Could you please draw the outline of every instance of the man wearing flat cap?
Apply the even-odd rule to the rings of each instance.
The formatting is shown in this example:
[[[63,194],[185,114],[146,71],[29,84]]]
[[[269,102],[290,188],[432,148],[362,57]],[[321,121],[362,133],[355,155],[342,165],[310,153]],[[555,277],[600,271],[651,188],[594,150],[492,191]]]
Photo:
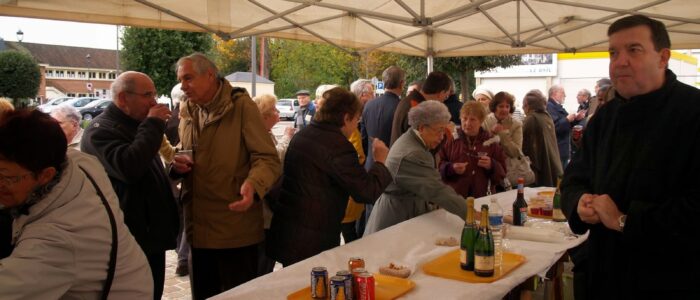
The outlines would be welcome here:
[[[315,113],[315,107],[311,104],[310,97],[310,92],[307,90],[299,90],[296,94],[300,106],[297,112],[295,119],[294,128],[298,128],[300,130],[306,127],[311,121]]]

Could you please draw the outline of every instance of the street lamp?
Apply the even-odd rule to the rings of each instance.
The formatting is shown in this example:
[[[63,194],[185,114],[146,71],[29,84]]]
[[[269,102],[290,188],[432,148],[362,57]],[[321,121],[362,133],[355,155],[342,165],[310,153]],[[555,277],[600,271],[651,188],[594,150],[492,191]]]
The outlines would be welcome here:
[[[21,43],[23,40],[24,34],[20,28],[16,33],[17,40]]]
[[[88,80],[87,87],[88,92],[88,96],[91,96],[92,89],[91,76],[91,72],[90,63],[91,55],[88,53],[85,57],[87,61],[88,71],[87,76]]]

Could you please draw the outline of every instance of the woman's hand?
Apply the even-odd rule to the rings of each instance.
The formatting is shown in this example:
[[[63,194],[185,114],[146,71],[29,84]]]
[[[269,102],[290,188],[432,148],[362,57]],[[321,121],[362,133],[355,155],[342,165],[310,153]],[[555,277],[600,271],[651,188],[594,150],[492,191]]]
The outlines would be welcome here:
[[[478,166],[483,168],[487,170],[490,170],[492,167],[492,162],[491,158],[486,155],[482,155],[484,156],[480,156],[478,161],[477,164]]]

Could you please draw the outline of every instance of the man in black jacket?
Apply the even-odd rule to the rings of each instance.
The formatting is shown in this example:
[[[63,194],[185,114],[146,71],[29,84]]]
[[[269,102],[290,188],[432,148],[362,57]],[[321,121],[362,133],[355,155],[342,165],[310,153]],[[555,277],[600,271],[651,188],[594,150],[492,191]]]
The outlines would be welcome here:
[[[155,100],[157,96],[153,81],[145,74],[137,72],[124,72],[114,81],[111,87],[114,103],[107,107],[101,115],[94,119],[85,132],[81,147],[83,152],[95,155],[103,165],[119,198],[121,208],[124,212],[125,222],[146,255],[153,274],[154,284],[154,299],[160,299],[163,291],[165,264],[165,251],[175,247],[179,224],[176,205],[163,164],[158,153],[165,132],[166,122],[171,116],[170,110],[164,105],[157,104]]]
[[[700,188],[695,177],[700,171],[700,90],[679,82],[673,72],[667,69],[670,56],[670,39],[663,23],[641,15],[633,15],[615,21],[608,30],[610,59],[610,76],[617,92],[615,98],[604,105],[591,120],[583,137],[583,147],[574,157],[561,185],[563,209],[574,232],[580,234],[589,230],[586,281],[586,294],[589,299],[695,299],[700,292],[700,287],[697,283],[697,271],[700,267],[700,247],[697,242],[700,236],[696,219],[700,216]]]

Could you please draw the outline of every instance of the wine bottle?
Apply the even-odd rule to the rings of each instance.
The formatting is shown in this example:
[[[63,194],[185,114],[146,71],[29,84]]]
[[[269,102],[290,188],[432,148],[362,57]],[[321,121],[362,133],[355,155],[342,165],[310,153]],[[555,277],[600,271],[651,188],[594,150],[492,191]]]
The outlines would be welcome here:
[[[492,234],[489,225],[489,210],[488,205],[484,204],[481,208],[481,222],[474,248],[474,274],[481,277],[489,277],[494,275],[495,265],[495,249]]]
[[[561,194],[560,189],[561,177],[558,177],[557,182],[557,186],[556,191],[554,195],[553,202],[553,221],[558,222],[566,222],[567,220],[561,209]]]
[[[464,270],[474,270],[474,245],[476,238],[477,230],[474,218],[474,197],[468,197],[466,201],[467,201],[467,209],[466,220],[463,229],[461,238],[460,249],[460,267]]]
[[[528,206],[525,200],[524,195],[524,179],[521,177],[517,179],[518,184],[518,188],[517,195],[516,199],[513,204],[513,225],[518,226],[523,226],[527,219]]]

